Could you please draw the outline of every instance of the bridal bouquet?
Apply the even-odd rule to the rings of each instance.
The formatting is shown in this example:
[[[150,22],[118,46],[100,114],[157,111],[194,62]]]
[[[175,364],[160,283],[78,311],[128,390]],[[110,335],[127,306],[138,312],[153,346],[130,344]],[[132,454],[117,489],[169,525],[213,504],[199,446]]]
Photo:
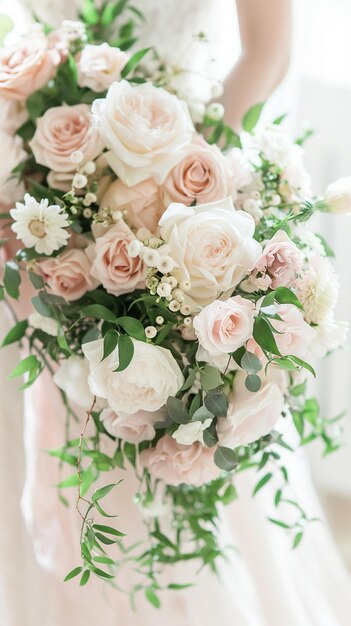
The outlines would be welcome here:
[[[317,401],[307,395],[307,377],[315,374],[309,358],[324,355],[344,344],[346,325],[333,319],[339,283],[329,258],[333,254],[325,240],[305,227],[315,210],[343,211],[350,203],[350,181],[346,179],[329,186],[325,198],[313,198],[309,176],[303,165],[303,138],[294,143],[280,129],[281,117],[268,127],[257,126],[262,106],[254,106],[244,117],[241,137],[224,124],[222,105],[180,100],[172,86],[171,68],[165,68],[154,50],[127,51],[134,42],[124,23],[112,44],[100,42],[121,11],[120,3],[106,3],[98,10],[87,1],[81,22],[64,22],[59,29],[38,28],[21,40],[0,49],[0,82],[3,158],[0,175],[3,232],[1,297],[9,304],[14,298],[26,311],[4,339],[3,346],[18,341],[27,353],[10,376],[26,376],[23,388],[31,386],[44,369],[48,367],[67,407],[68,425],[62,424],[62,447],[49,452],[72,469],[59,485],[60,499],[67,501],[62,491],[70,486],[77,492],[77,509],[82,518],[81,561],[67,576],[86,584],[91,574],[119,584],[119,565],[131,557],[121,530],[102,521],[108,514],[102,500],[114,487],[118,503],[118,485],[129,463],[140,482],[135,499],[147,526],[149,541],[134,558],[146,598],[158,607],[159,572],[163,565],[193,558],[215,569],[223,550],[217,534],[221,508],[236,498],[235,479],[238,472],[257,469],[256,493],[270,481],[275,481],[276,524],[290,531],[294,547],[300,542],[307,517],[296,500],[284,495],[289,479],[279,450],[291,447],[282,434],[291,421],[301,445],[320,437],[327,453],[338,447],[335,424],[320,415]],[[278,512],[282,503],[295,512],[288,524]],[[30,279],[32,300],[20,295],[20,285]],[[78,419],[80,437],[69,437]]]

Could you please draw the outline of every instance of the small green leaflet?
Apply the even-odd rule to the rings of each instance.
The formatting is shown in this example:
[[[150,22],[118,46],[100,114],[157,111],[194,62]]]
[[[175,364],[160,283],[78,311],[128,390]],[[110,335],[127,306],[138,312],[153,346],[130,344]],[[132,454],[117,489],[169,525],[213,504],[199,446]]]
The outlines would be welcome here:
[[[263,103],[259,103],[251,107],[244,116],[242,124],[244,130],[250,133],[254,129],[258,122],[265,104],[263,101]]]

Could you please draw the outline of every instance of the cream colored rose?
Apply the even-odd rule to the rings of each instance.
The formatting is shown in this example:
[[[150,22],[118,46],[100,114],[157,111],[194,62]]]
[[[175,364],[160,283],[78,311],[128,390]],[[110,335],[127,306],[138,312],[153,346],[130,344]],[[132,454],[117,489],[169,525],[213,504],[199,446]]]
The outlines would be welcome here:
[[[183,149],[191,140],[194,130],[186,104],[163,89],[154,87],[150,82],[134,86],[123,80],[112,84],[105,99],[94,100],[92,110],[99,131],[105,145],[109,150],[107,160],[110,166],[124,183],[130,186],[153,177],[158,184],[162,184],[168,173],[183,157]]]
[[[178,266],[173,272],[180,283],[187,280],[190,284],[190,290],[186,293],[196,304],[205,306],[214,300],[220,295],[232,289],[240,282],[261,252],[261,245],[253,239],[255,227],[253,217],[241,211],[235,211],[230,198],[217,202],[191,207],[180,204],[171,204],[160,220],[160,230],[161,236],[171,248],[169,254]]]
[[[270,433],[281,415],[284,405],[284,397],[278,385],[267,378],[262,379],[262,386],[258,392],[252,392],[246,389],[245,384],[246,372],[239,372],[235,375],[233,390],[230,400],[227,418],[219,418],[217,424],[217,432],[220,445],[225,447],[234,448],[241,445],[246,445]]]
[[[36,33],[30,35],[17,43],[10,46],[5,46],[0,48],[0,96],[17,100],[24,100],[30,95],[45,85],[55,75],[56,67],[60,61],[59,55],[55,50],[50,50],[47,37],[42,33]]]
[[[121,79],[121,72],[129,59],[129,55],[118,48],[112,47],[105,43],[98,45],[86,45],[80,55],[78,62],[78,83],[80,87],[87,87],[96,92],[102,92],[108,89],[113,82]]]
[[[102,145],[94,125],[89,106],[84,104],[70,106],[62,106],[49,108],[42,117],[37,119],[37,129],[30,143],[36,162],[49,168],[57,173],[72,173],[76,171],[76,166],[70,159],[71,153],[81,151],[84,157],[82,163],[85,163],[94,159],[102,152]]]
[[[157,443],[155,448],[150,448],[142,451],[140,458],[142,465],[147,468],[151,475],[162,480],[167,484],[176,486],[183,483],[189,485],[200,486],[218,477],[220,472],[214,461],[214,448],[206,448],[201,443],[197,442],[190,446],[179,444],[166,433]]]
[[[139,411],[150,412],[157,411],[166,404],[168,397],[176,395],[183,383],[184,379],[177,363],[169,350],[133,339],[134,349],[134,355],[132,361],[126,369],[120,372],[115,372],[119,362],[117,348],[106,358],[102,361],[103,351],[103,339],[98,340],[82,345],[83,351],[90,364],[89,386],[91,393],[107,400],[110,407],[117,413],[123,413],[134,415]]]
[[[3,157],[1,161],[0,180],[0,203],[3,205],[14,205],[16,201],[22,200],[25,192],[24,184],[17,179],[11,177],[13,169],[26,159],[27,155],[23,148],[23,142],[20,137],[0,130],[0,144]]]
[[[108,188],[106,192],[101,199],[100,206],[110,208],[114,211],[127,211],[126,220],[130,226],[136,229],[142,228],[146,228],[152,233],[156,233],[159,220],[164,210],[163,204],[161,200],[159,188],[152,179],[141,182],[131,187],[126,186],[121,180],[114,181]]]
[[[344,213],[351,213],[351,176],[339,179],[328,186],[325,193],[325,201],[328,206],[329,210],[333,213],[343,214]]]
[[[117,224],[111,228],[102,236],[97,238],[95,243],[88,247],[86,251],[92,263],[91,270],[91,276],[104,286],[107,292],[117,296],[122,294],[131,292],[136,289],[141,288],[145,285],[145,277],[146,269],[144,264],[139,255],[133,258],[128,255],[128,244],[135,239],[135,236],[122,219]]]
[[[87,360],[78,356],[72,356],[65,360],[55,373],[53,378],[56,385],[66,393],[69,399],[79,406],[85,409],[89,409],[92,405],[94,396],[90,391],[88,386],[89,364]]]
[[[77,249],[71,249],[55,257],[41,261],[38,265],[49,287],[53,294],[64,297],[67,301],[73,301],[79,299],[88,291],[93,289],[98,285],[98,281],[93,278],[90,274],[91,263],[83,250]]]
[[[185,155],[182,159],[170,172],[162,186],[161,191],[165,207],[174,202],[190,205],[195,201],[199,204],[210,202],[223,199],[228,195],[229,179],[225,158],[219,148],[215,145],[210,145],[201,137],[196,136],[192,142],[187,146]]]

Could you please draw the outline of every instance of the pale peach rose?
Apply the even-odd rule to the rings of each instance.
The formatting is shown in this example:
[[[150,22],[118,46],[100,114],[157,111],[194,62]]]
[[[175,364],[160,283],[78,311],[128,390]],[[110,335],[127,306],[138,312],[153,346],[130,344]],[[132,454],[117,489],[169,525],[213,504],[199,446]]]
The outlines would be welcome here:
[[[244,372],[239,372],[235,375],[233,390],[230,401],[227,418],[219,418],[217,424],[217,432],[220,445],[231,448],[248,444],[270,433],[281,415],[284,405],[284,397],[278,385],[267,378],[262,379],[262,386],[258,392],[251,392],[245,388],[245,381],[247,374]]]
[[[95,159],[102,151],[102,145],[94,125],[89,106],[85,104],[71,106],[62,106],[49,108],[42,117],[37,119],[37,129],[30,143],[36,162],[49,168],[57,173],[74,173],[77,167],[70,159],[71,154],[76,151],[82,151],[84,158],[82,164]]]
[[[297,275],[302,269],[304,261],[304,254],[289,237],[284,231],[278,231],[265,246],[261,256],[256,260],[254,268],[255,274],[260,273],[263,277],[269,276],[270,280],[269,286],[274,289],[280,286],[291,287],[295,281]]]
[[[142,410],[133,415],[128,414],[121,412],[117,414],[110,409],[104,409],[100,415],[100,419],[108,432],[115,437],[131,443],[136,444],[146,441],[150,441],[154,439],[156,432],[154,426],[157,422],[165,421],[166,411],[147,412]]]
[[[99,45],[86,45],[80,55],[78,62],[78,83],[80,87],[87,87],[96,92],[102,92],[108,89],[113,82],[120,80],[122,71],[129,59],[129,55],[118,48],[109,46],[106,42]]]
[[[27,155],[23,148],[23,142],[20,137],[0,130],[0,144],[3,157],[1,161],[0,180],[0,203],[6,205],[11,205],[12,209],[16,201],[22,200],[25,192],[24,184],[16,178],[11,178],[12,170],[26,159]]]
[[[97,285],[97,281],[92,278],[90,274],[90,263],[86,253],[79,249],[73,249],[64,252],[57,257],[44,260],[39,262],[39,267],[49,287],[53,294],[64,297],[67,301],[73,301],[79,299],[88,291],[94,289]]]
[[[152,179],[141,182],[131,187],[126,186],[121,180],[117,180],[112,183],[102,197],[100,202],[100,206],[110,208],[114,211],[127,211],[127,215],[126,220],[130,226],[137,229],[146,227],[152,233],[156,233],[159,220],[164,210],[163,204],[161,200],[159,188]]]
[[[28,113],[25,106],[25,102],[16,100],[12,100],[5,97],[0,97],[0,130],[13,135],[19,127],[20,128],[28,119]]]
[[[122,80],[111,85],[105,99],[98,99],[93,103],[92,110],[99,131],[105,145],[109,150],[106,157],[110,166],[121,180],[129,186],[153,177],[157,183],[162,184],[172,167],[181,160],[185,146],[191,141],[194,130],[186,104],[162,88],[156,88],[150,82],[132,86],[129,82]]]
[[[102,236],[97,238],[96,243],[87,248],[87,253],[92,263],[91,270],[91,275],[103,285],[107,292],[117,296],[145,286],[145,275],[146,269],[144,264],[139,256],[132,258],[128,255],[128,245],[135,237],[130,229],[123,220],[119,220],[117,224],[108,230],[108,232]]]
[[[216,355],[228,354],[235,351],[245,343],[252,335],[255,312],[255,305],[250,301],[245,299],[240,296],[235,296],[225,301],[221,301],[217,300],[202,309],[202,311],[194,318],[193,323],[194,329],[200,344],[211,355],[218,356]]]
[[[140,459],[143,466],[147,468],[151,475],[163,480],[167,484],[175,486],[182,484],[186,484],[196,486],[200,486],[215,479],[219,476],[219,470],[214,461],[214,448],[206,448],[199,441],[189,446],[178,443],[166,433],[157,443],[155,448],[143,450],[140,455]]]
[[[177,265],[173,273],[181,284],[184,280],[190,283],[190,288],[186,295],[197,305],[207,305],[221,294],[233,289],[244,277],[261,252],[261,246],[254,238],[255,223],[251,216],[241,211],[235,211],[230,198],[218,202],[190,207],[180,204],[171,204],[160,219],[160,235],[170,247],[170,255]]]
[[[229,192],[231,195],[234,202],[240,197],[240,191],[249,186],[253,179],[253,173],[249,164],[242,151],[238,148],[233,148],[226,156],[227,167],[229,171]]]
[[[276,305],[276,312],[282,320],[271,319],[270,321],[277,333],[274,333],[274,337],[279,350],[283,356],[292,355],[303,359],[307,354],[309,347],[315,336],[316,332],[304,319],[303,314],[297,307],[291,304]]]
[[[220,149],[215,145],[209,145],[201,136],[196,136],[192,142],[187,146],[185,155],[179,163],[171,170],[162,186],[161,191],[165,208],[173,202],[178,202],[186,205],[190,205],[195,201],[200,204],[222,199],[228,195],[228,173],[226,169],[226,161]]]
[[[48,81],[55,75],[56,67],[60,63],[60,58],[57,52],[49,49],[48,38],[42,33],[36,33],[28,36],[22,40],[15,44],[0,48],[0,96],[17,100],[23,100],[36,91],[48,83]]]
[[[341,178],[330,184],[325,191],[325,201],[329,210],[333,213],[342,214],[349,214],[351,211],[351,176]]]

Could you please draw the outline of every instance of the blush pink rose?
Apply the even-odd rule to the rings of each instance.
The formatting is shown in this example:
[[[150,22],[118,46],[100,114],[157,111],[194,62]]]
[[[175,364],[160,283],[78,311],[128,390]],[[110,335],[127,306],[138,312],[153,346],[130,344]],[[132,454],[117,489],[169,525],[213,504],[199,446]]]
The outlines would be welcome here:
[[[302,269],[304,261],[304,254],[290,239],[284,231],[278,231],[264,248],[262,255],[255,261],[255,273],[259,273],[264,276],[268,275],[271,279],[270,286],[274,289],[280,286],[291,287],[295,280],[297,275]]]
[[[109,46],[106,42],[99,45],[86,45],[80,55],[78,62],[78,83],[80,87],[87,87],[96,92],[102,92],[107,90],[114,81],[120,80],[121,76],[121,72],[130,58],[128,54],[115,47]]]
[[[195,201],[199,204],[220,200],[228,195],[228,175],[225,158],[219,148],[215,145],[210,145],[201,137],[196,136],[193,141],[187,147],[183,158],[171,171],[167,177],[161,189],[162,196],[165,207],[174,202],[190,205]]]
[[[245,299],[240,296],[235,296],[225,301],[221,301],[217,300],[202,309],[202,311],[193,319],[193,324],[200,346],[206,350],[210,355],[216,356],[233,352],[243,345],[252,335],[255,312],[255,305],[250,301]]]
[[[149,179],[130,187],[126,186],[121,180],[114,181],[108,188],[106,192],[101,199],[100,205],[104,207],[108,207],[114,210],[127,211],[126,221],[135,229],[146,228],[152,233],[156,234],[159,220],[164,210],[160,195],[159,188],[153,180]]]
[[[316,331],[304,320],[303,313],[295,306],[291,304],[283,304],[276,306],[276,311],[282,320],[270,319],[272,325],[277,332],[274,337],[280,352],[283,356],[292,355],[303,359],[308,351],[310,345],[316,335]]]
[[[76,151],[81,151],[84,156],[83,163],[93,160],[102,152],[102,145],[94,125],[89,106],[84,104],[54,107],[47,110],[42,117],[37,119],[37,129],[30,143],[36,162],[49,168],[55,172],[66,173],[72,173],[76,171],[76,166],[70,159],[71,154]]]
[[[147,468],[151,475],[161,479],[167,484],[175,486],[182,484],[182,483],[195,486],[200,486],[217,478],[219,474],[219,470],[214,461],[214,448],[206,448],[201,443],[197,442],[190,446],[177,443],[173,438],[166,433],[157,443],[155,448],[146,449],[141,452],[140,459],[143,466]]]
[[[100,419],[108,432],[115,437],[131,443],[136,444],[146,441],[150,441],[154,439],[156,432],[154,426],[158,421],[163,421],[166,416],[166,412],[161,410],[155,412],[139,411],[136,414],[132,415],[121,412],[117,414],[109,408],[101,411]]]
[[[273,381],[266,378],[262,380],[262,385],[259,391],[254,393],[249,391],[245,386],[246,372],[239,372],[235,375],[233,390],[230,401],[227,418],[219,418],[217,424],[217,432],[220,445],[231,448],[248,444],[270,433],[281,415],[284,405],[284,396],[279,386]]]
[[[13,45],[0,48],[0,96],[16,100],[23,100],[46,84],[55,75],[56,67],[60,61],[59,54],[54,50],[50,49],[47,37],[41,33],[35,33]]]
[[[92,262],[91,271],[91,275],[103,285],[107,292],[117,296],[122,294],[131,292],[136,289],[141,288],[145,285],[145,275],[146,269],[144,264],[140,257],[131,258],[128,254],[128,245],[136,237],[122,219],[119,222],[106,233],[102,236],[97,238],[96,243],[87,248],[87,253]]]
[[[18,128],[24,124],[28,119],[28,113],[26,109],[24,101],[15,100],[11,100],[5,97],[0,97],[0,130],[10,134],[14,134]]]
[[[90,276],[90,263],[88,258],[83,250],[77,249],[73,249],[64,252],[55,258],[52,258],[39,262],[39,267],[53,294],[64,297],[67,301],[73,301],[79,299],[88,291],[93,289],[97,286],[97,282]]]

